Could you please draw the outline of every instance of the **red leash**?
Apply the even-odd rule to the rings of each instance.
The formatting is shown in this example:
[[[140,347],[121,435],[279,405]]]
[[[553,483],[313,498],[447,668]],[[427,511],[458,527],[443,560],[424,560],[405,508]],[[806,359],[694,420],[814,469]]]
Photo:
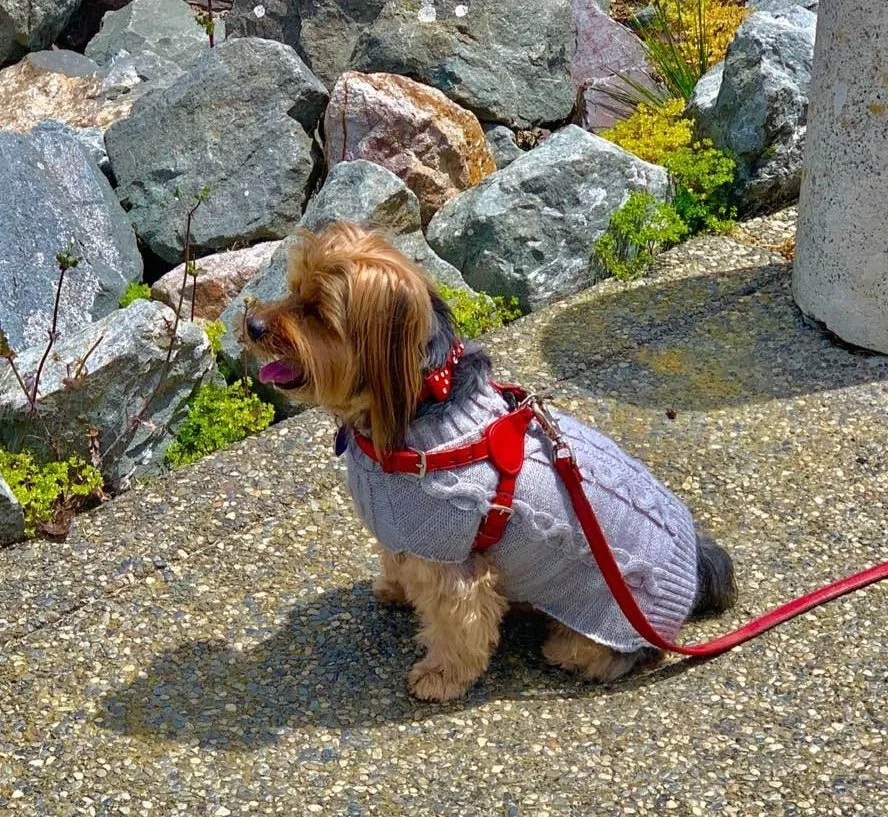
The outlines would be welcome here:
[[[519,404],[515,410],[501,417],[486,428],[480,439],[465,446],[426,452],[411,449],[378,455],[369,439],[355,433],[356,442],[366,455],[380,463],[385,472],[411,474],[421,479],[428,473],[460,467],[489,459],[501,475],[490,511],[481,524],[474,545],[475,550],[487,550],[499,541],[512,514],[512,502],[517,479],[524,461],[524,440],[530,424],[535,418],[552,442],[555,468],[565,485],[591,551],[610,591],[627,620],[641,637],[658,648],[689,656],[712,656],[721,654],[781,624],[829,601],[888,578],[888,561],[832,583],[786,603],[734,630],[709,642],[685,646],[674,643],[662,637],[649,622],[635,601],[582,487],[583,477],[556,421],[538,398],[517,387],[494,384],[503,394],[511,394]],[[444,395],[451,381],[448,373]],[[455,365],[458,357],[446,365]]]
[[[679,645],[664,638],[655,630],[637,604],[624,578],[589,502],[582,488],[583,477],[557,423],[538,400],[531,399],[536,418],[554,444],[554,464],[566,487],[592,553],[609,589],[625,617],[640,636],[653,645],[661,649],[689,656],[715,656],[728,651],[814,608],[859,589],[888,578],[888,561],[829,584],[782,605],[717,638],[701,644]]]

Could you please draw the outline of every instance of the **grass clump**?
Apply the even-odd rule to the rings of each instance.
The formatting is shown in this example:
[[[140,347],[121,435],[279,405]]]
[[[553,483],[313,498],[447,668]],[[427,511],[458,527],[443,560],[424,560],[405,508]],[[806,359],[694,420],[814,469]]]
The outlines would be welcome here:
[[[623,206],[613,214],[607,230],[595,241],[594,252],[597,259],[611,275],[620,280],[632,280],[640,276],[659,251],[678,242],[687,235],[688,228],[670,204],[657,201],[649,192],[635,191],[629,197]]]
[[[606,91],[607,95],[620,104],[634,106],[642,101],[657,109],[673,99],[689,101],[700,78],[714,65],[725,57],[725,53],[739,26],[750,11],[738,0],[652,0],[652,15],[643,18],[633,17],[631,22],[643,44],[651,68],[650,77],[654,82],[641,82],[625,74],[618,74],[624,87]]]
[[[101,472],[77,455],[64,460],[41,463],[28,451],[14,453],[0,448],[0,473],[23,508],[25,517],[25,534],[30,537],[40,532],[55,533],[54,528],[67,529],[65,518],[102,497],[103,478]]]
[[[120,298],[118,303],[120,308],[123,309],[131,305],[134,301],[142,299],[146,300],[150,300],[151,296],[151,289],[149,285],[138,282],[130,282],[127,287],[124,293]]]
[[[484,293],[473,294],[465,290],[439,284],[438,288],[442,298],[449,303],[458,330],[461,336],[467,339],[473,338],[503,326],[520,317],[522,313],[516,297],[490,296]]]
[[[728,47],[733,39],[739,26],[750,13],[750,9],[737,0],[659,0],[665,19],[678,38],[678,44],[688,62],[696,61],[700,53],[700,42],[705,43],[706,62],[704,72],[724,58]]]
[[[245,438],[266,428],[274,419],[274,408],[249,391],[249,381],[226,385],[208,384],[200,387],[189,407],[187,418],[180,428],[176,438],[167,451],[167,459],[174,467],[193,462],[219,449]]]

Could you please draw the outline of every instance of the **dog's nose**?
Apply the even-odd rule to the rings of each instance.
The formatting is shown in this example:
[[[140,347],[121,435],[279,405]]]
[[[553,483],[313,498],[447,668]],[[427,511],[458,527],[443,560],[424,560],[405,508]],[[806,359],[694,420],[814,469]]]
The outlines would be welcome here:
[[[246,325],[248,336],[252,341],[257,342],[266,334],[266,325],[263,319],[255,316],[251,316],[247,318]]]

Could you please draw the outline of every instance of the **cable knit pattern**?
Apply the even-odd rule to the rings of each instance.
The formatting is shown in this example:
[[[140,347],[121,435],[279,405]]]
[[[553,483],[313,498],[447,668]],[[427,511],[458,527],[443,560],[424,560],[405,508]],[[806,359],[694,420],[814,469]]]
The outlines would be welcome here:
[[[604,583],[570,503],[569,495],[552,467],[550,442],[534,423],[526,441],[526,460],[517,484],[513,515],[500,542],[489,553],[502,573],[504,594],[512,601],[527,602],[588,637],[622,652],[630,652],[646,645],[626,621]],[[650,622],[667,638],[673,639],[692,608],[696,587],[696,536],[689,510],[639,463],[623,452],[613,441],[568,416],[553,411],[570,442],[584,477],[584,488],[634,595]],[[487,461],[451,471],[430,473],[422,481],[408,475],[383,473],[379,465],[362,453],[352,438],[347,451],[349,486],[361,516],[382,545],[393,552],[405,551],[433,561],[456,563],[469,559],[475,535],[495,493],[499,474]],[[462,444],[478,438],[486,426],[509,410],[500,394],[485,384],[469,402],[448,407],[444,414],[415,420],[407,435],[407,446],[426,451]]]

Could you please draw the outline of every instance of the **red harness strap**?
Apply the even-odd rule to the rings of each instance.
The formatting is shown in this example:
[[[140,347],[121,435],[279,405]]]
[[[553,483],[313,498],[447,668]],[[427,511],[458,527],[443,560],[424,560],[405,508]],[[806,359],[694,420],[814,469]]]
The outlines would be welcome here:
[[[431,452],[408,450],[389,453],[378,457],[370,440],[355,432],[356,443],[366,455],[380,464],[386,473],[406,473],[422,478],[429,472],[452,469],[489,459],[501,474],[490,510],[479,528],[473,548],[484,551],[499,542],[513,512],[512,507],[517,479],[523,465],[526,434],[532,421],[536,420],[552,441],[554,465],[568,492],[574,509],[595,560],[610,591],[627,620],[640,636],[658,648],[689,656],[712,656],[721,654],[775,627],[816,607],[861,588],[888,578],[888,562],[870,568],[825,586],[779,607],[718,638],[702,644],[683,646],[662,637],[649,622],[633,597],[582,486],[583,477],[556,421],[545,408],[540,400],[513,386],[497,386],[500,392],[513,394],[519,403],[517,409],[493,422],[476,442],[463,446]]]
[[[371,440],[355,432],[355,440],[365,455],[378,462],[385,473],[405,473],[422,479],[427,473],[444,470],[450,470],[483,461],[490,460],[500,475],[495,495],[486,516],[479,527],[473,546],[477,550],[486,550],[500,541],[513,511],[512,507],[517,478],[523,466],[526,434],[534,415],[533,409],[528,403],[499,418],[484,430],[480,439],[464,446],[427,452],[410,449],[387,453],[379,458]],[[517,387],[497,386],[502,392],[511,392],[520,403],[527,395]]]

